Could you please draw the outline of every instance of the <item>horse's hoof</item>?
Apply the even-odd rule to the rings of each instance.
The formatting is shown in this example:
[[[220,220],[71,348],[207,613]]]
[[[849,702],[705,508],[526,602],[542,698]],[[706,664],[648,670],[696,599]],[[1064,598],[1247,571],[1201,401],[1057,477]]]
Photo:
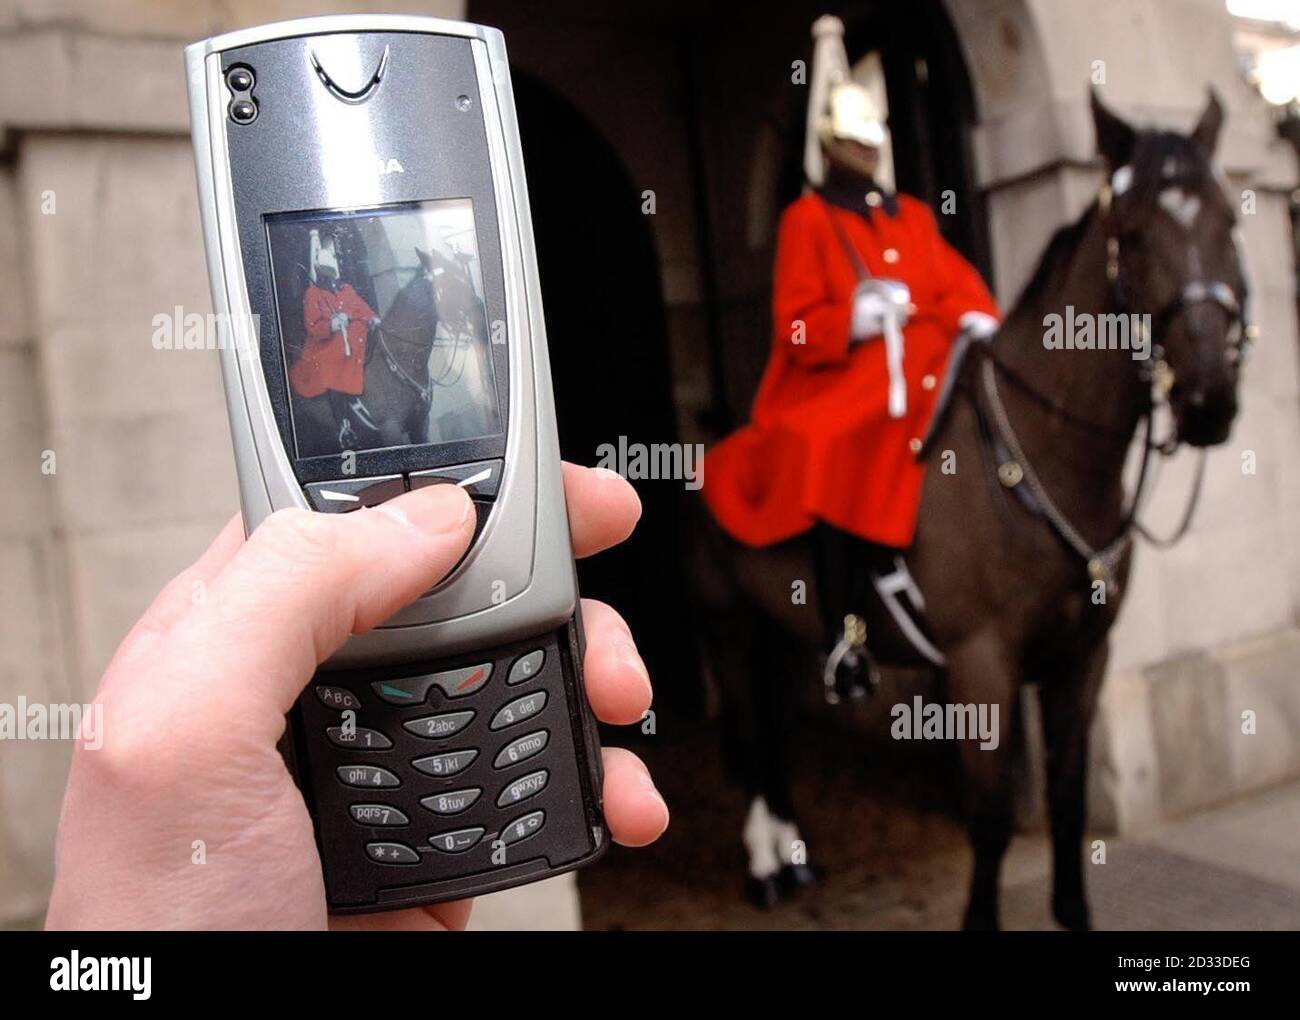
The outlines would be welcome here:
[[[1084,899],[1080,898],[1065,902],[1053,900],[1052,913],[1057,922],[1065,929],[1071,931],[1088,931],[1092,930],[1089,907]]]
[[[807,864],[791,864],[783,865],[778,875],[779,884],[783,893],[788,896],[794,895],[803,888],[817,883],[822,877],[821,871]]]
[[[769,910],[776,906],[781,899],[781,890],[776,875],[761,878],[747,877],[745,885],[745,899],[752,906],[761,910]]]

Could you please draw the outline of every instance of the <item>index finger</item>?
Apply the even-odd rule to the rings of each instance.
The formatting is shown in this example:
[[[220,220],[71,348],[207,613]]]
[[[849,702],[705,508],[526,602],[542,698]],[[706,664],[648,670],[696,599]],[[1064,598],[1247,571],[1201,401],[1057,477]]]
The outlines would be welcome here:
[[[593,555],[620,543],[629,537],[640,518],[642,509],[640,500],[634,488],[621,476],[606,468],[589,468],[564,461],[563,466],[564,483],[574,556],[579,558]]]

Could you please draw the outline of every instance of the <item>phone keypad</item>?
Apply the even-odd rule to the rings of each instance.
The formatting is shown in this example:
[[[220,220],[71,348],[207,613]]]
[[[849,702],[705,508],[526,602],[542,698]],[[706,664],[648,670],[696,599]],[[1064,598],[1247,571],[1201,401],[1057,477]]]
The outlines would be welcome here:
[[[476,714],[472,709],[458,712],[446,713],[430,716],[424,716],[404,721],[402,725],[408,731],[422,738],[433,740],[445,739],[460,731],[472,721]]]
[[[347,786],[359,788],[373,787],[388,788],[400,786],[400,782],[394,774],[386,769],[374,766],[360,765],[340,765],[336,770],[340,781]]]
[[[354,821],[369,827],[388,827],[408,825],[410,820],[405,813],[389,805],[369,803],[351,804],[349,810]]]
[[[544,662],[545,654],[543,650],[537,649],[517,658],[510,668],[506,683],[511,686],[526,682],[539,672]]]
[[[380,731],[363,727],[348,727],[336,726],[328,728],[326,732],[330,741],[337,746],[367,750],[386,750],[392,747],[392,741]]]
[[[546,706],[547,694],[544,690],[538,690],[510,702],[497,711],[490,724],[490,729],[495,731],[528,719],[538,714]]]
[[[545,748],[549,740],[549,732],[541,730],[529,734],[511,742],[501,749],[494,762],[494,768],[503,769],[530,759],[541,753]]]
[[[421,798],[421,804],[430,811],[436,814],[448,815],[457,814],[471,807],[478,799],[482,792],[481,788],[470,788],[444,793],[439,793]]]
[[[450,777],[468,768],[478,754],[477,749],[465,749],[415,759],[411,762],[414,768],[427,775],[441,777]]]
[[[485,869],[550,854],[549,842],[521,855],[500,852],[534,837],[548,827],[548,809],[572,813],[569,766],[560,769],[566,784],[564,798],[553,802],[547,792],[555,785],[555,727],[569,725],[564,709],[559,665],[543,647],[516,647],[507,656],[406,676],[360,676],[346,686],[333,682],[317,685],[313,701],[322,705],[310,717],[329,718],[319,728],[340,758],[332,766],[339,789],[393,791],[383,798],[343,797],[351,824],[372,831],[372,838],[351,844],[377,866],[429,865],[442,855],[469,855],[473,869]],[[571,741],[565,728],[562,748],[571,755]],[[460,819],[460,825],[436,825],[439,819]],[[327,793],[326,801],[338,805],[339,795]],[[335,712],[356,713],[342,719]]]
[[[394,842],[371,842],[366,845],[368,856],[377,863],[388,865],[414,865],[420,863],[420,857],[416,850],[402,843]]]

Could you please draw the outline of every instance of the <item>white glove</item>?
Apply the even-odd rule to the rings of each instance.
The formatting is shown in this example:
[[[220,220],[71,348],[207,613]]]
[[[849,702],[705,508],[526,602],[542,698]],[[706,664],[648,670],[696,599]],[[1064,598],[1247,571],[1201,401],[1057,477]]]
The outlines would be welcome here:
[[[350,320],[348,315],[344,312],[336,312],[331,317],[330,323],[331,325],[331,332],[345,332]]]
[[[906,324],[909,314],[910,290],[906,285],[898,281],[876,278],[861,283],[854,295],[850,329],[851,340],[863,341],[884,334],[886,317],[892,317],[900,329]]]
[[[983,312],[972,310],[964,313],[959,317],[958,324],[959,332],[968,334],[972,339],[981,341],[990,339],[997,331],[1000,326],[999,321],[993,316]]]
[[[906,382],[904,374],[904,341],[903,328],[909,318],[910,291],[906,285],[896,280],[873,278],[860,282],[855,294],[851,320],[851,340],[862,341],[879,335],[884,338],[886,361],[889,378],[887,404],[889,416],[901,419],[906,413],[907,403]]]

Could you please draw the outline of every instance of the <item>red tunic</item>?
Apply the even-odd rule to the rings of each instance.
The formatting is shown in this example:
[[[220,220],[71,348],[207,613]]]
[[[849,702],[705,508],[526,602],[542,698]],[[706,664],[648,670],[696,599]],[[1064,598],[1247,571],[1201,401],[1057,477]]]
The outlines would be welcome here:
[[[305,398],[315,397],[328,390],[357,395],[363,393],[366,338],[370,321],[377,316],[349,284],[342,284],[336,292],[313,285],[304,292],[303,315],[307,336],[303,351],[288,373],[294,392]],[[331,317],[338,312],[345,312],[350,318],[346,331],[349,350],[345,349],[343,332],[331,331]]]
[[[787,207],[779,227],[774,280],[774,334],[771,354],[753,408],[751,423],[713,447],[704,460],[703,495],[717,521],[735,539],[755,547],[772,544],[805,532],[819,519],[864,539],[900,548],[910,545],[914,533],[923,472],[910,442],[922,438],[942,382],[948,353],[962,314],[974,310],[998,316],[997,305],[976,271],[943,240],[928,206],[900,193],[894,218],[876,208],[870,218],[832,205],[810,192]],[[877,338],[849,348],[850,313],[858,276],[828,217],[835,216],[872,275],[906,282],[916,308],[904,330],[907,410],[903,418],[890,418],[887,409],[888,379],[884,340]],[[804,343],[793,343],[794,323],[803,322]]]

